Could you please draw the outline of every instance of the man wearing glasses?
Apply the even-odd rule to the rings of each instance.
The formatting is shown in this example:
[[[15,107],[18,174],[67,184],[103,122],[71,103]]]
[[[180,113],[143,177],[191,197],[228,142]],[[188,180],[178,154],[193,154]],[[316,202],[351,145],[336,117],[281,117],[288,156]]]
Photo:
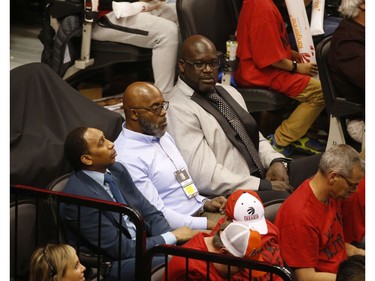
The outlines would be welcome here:
[[[291,160],[275,150],[259,131],[256,122],[248,112],[244,100],[239,92],[234,88],[228,85],[217,84],[219,63],[215,46],[209,39],[200,35],[193,35],[185,40],[183,44],[182,57],[179,61],[179,77],[174,89],[165,98],[170,101],[170,107],[167,113],[169,122],[168,131],[173,137],[189,168],[190,173],[194,179],[200,192],[207,195],[228,195],[238,189],[248,189],[257,191],[263,202],[282,197],[287,197],[290,191],[298,186],[302,181],[316,172],[319,160],[316,156],[306,157],[310,160],[299,159],[288,165],[287,162]],[[302,165],[300,161],[308,161]]]
[[[298,280],[335,280],[339,264],[349,256],[356,255],[364,255],[365,251],[345,242],[343,226],[343,211],[342,207],[343,201],[356,191],[359,183],[364,176],[365,164],[358,152],[348,145],[342,144],[331,148],[322,155],[318,171],[311,179],[307,179],[281,206],[276,217],[275,224],[280,230],[280,248],[284,261],[294,270]]]
[[[128,170],[136,186],[142,193],[158,210],[162,212],[173,229],[184,226],[188,226],[193,229],[203,230],[212,229],[224,214],[226,199],[222,196],[217,197],[210,200],[200,194],[190,173],[186,164],[177,148],[171,135],[166,132],[167,124],[166,113],[169,105],[158,88],[152,84],[145,82],[135,82],[128,86],[123,95],[123,104],[126,120],[123,124],[122,130],[115,142],[115,147],[118,154],[116,160],[122,163]]]

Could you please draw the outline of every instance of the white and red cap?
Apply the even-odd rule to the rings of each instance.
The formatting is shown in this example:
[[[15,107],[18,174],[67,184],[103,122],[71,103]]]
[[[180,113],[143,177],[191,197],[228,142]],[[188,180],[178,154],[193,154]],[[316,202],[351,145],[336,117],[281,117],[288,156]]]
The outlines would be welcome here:
[[[234,221],[240,222],[248,226],[249,228],[257,231],[261,234],[267,234],[268,230],[266,220],[264,214],[264,208],[260,198],[256,192],[249,190],[236,190],[228,197],[226,205],[226,214],[228,218]]]
[[[262,254],[262,245],[261,236],[258,231],[249,229],[247,226],[240,222],[236,222],[232,221],[220,234],[220,237],[223,244],[228,251],[233,255],[237,257],[240,257],[257,261],[263,261]],[[252,276],[256,277],[264,275],[267,272],[252,270]]]

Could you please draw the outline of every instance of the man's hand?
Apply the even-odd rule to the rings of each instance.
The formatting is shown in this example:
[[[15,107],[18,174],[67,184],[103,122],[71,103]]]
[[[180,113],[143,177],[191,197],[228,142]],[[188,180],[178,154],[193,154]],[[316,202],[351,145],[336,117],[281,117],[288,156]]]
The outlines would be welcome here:
[[[208,230],[212,230],[216,225],[215,221],[208,219],[207,222],[207,228]]]
[[[277,181],[271,181],[272,189],[278,191],[285,191],[290,193],[293,192],[293,188],[288,182],[284,181],[280,181],[276,180]]]
[[[348,243],[345,243],[346,250],[347,256],[360,255],[365,255],[365,250],[357,247]]]
[[[270,181],[282,181],[289,182],[289,178],[287,172],[287,170],[282,162],[274,162],[269,168],[266,174],[266,179]]]
[[[317,74],[318,73],[318,69],[317,64],[313,63],[299,63],[296,70],[296,73],[310,75],[308,76],[313,76]]]
[[[140,0],[140,2],[146,2],[151,4],[147,6],[145,6],[145,8],[144,12],[149,12],[155,9],[158,9],[162,3],[162,1],[145,0]],[[149,3],[151,2],[156,2],[154,3]]]
[[[302,62],[302,58],[300,54],[299,53],[299,52],[292,50],[291,51],[291,55],[292,59],[298,62],[298,63]]]
[[[183,243],[189,240],[199,232],[198,230],[193,230],[190,228],[186,226],[184,226],[174,230],[171,232],[176,238],[178,243]]]
[[[293,191],[293,187],[289,184],[289,179],[286,168],[282,162],[274,162],[269,168],[266,175],[266,179],[270,181],[272,186],[273,191],[274,190],[281,191],[286,191],[291,193]]]
[[[205,210],[203,211],[214,212],[218,211],[223,214],[225,213],[225,207],[227,199],[223,196],[218,196],[220,197],[216,197],[210,200],[205,201],[203,209]]]

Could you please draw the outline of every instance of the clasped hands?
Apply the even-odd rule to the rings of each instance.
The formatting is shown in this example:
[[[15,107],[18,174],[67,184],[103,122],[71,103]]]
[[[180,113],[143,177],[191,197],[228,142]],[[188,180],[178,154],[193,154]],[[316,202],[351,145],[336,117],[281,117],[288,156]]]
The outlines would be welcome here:
[[[293,188],[289,183],[289,177],[287,171],[287,170],[282,162],[274,162],[269,168],[266,174],[266,180],[270,180],[272,187],[273,190],[282,191],[286,191],[291,193],[294,189]]]

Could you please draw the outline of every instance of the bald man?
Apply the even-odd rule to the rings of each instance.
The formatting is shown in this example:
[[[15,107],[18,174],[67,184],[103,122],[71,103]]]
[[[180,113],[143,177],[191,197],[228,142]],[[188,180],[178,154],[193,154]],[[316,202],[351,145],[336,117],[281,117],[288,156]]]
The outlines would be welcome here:
[[[313,175],[317,170],[319,158],[314,160],[308,157],[308,162],[296,165],[294,163],[288,164],[289,160],[275,150],[259,131],[256,122],[248,112],[244,100],[239,92],[234,88],[228,85],[217,84],[219,64],[215,46],[209,39],[200,35],[193,35],[185,40],[183,44],[182,56],[179,60],[179,70],[180,74],[176,85],[168,97],[170,104],[168,112],[168,118],[169,122],[168,131],[174,138],[179,149],[188,166],[191,175],[194,179],[201,193],[211,195],[228,195],[237,189],[247,189],[256,190],[264,203],[275,198],[286,198],[291,190],[299,185],[306,178]],[[213,93],[217,94],[231,110],[238,124],[242,125],[253,145],[253,149],[244,135],[240,135],[225,116],[220,107],[211,98]],[[303,167],[302,171],[294,171],[297,165]]]
[[[162,94],[158,88],[152,84],[145,82],[135,82],[127,87],[123,96],[123,102],[126,121],[123,125],[122,131],[114,143],[117,153],[116,160],[125,165],[137,187],[142,193],[156,208],[162,212],[172,228],[178,228],[184,226],[188,226],[193,229],[203,230],[212,229],[223,215],[226,199],[222,196],[217,197],[210,200],[200,195],[198,189],[190,175],[186,164],[177,148],[173,139],[166,131],[167,125],[166,113],[169,103],[165,101]]]

